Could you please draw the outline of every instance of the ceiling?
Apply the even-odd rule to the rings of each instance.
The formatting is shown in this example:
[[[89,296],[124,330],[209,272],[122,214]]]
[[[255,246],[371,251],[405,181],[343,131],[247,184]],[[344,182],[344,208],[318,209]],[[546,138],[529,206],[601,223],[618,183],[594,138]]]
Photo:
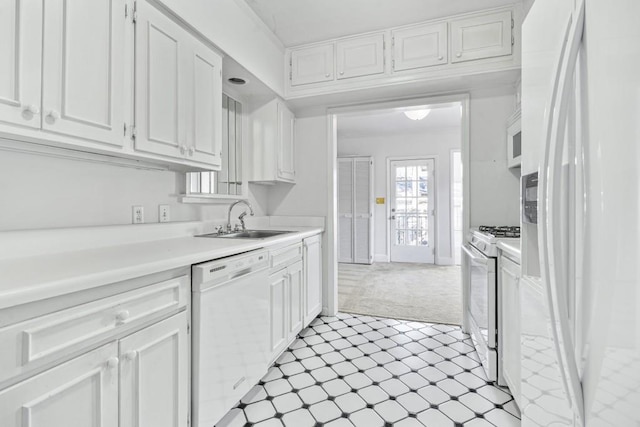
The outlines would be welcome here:
[[[287,47],[330,39],[355,34],[425,21],[458,14],[511,4],[522,0],[245,0],[261,19],[282,42]]]
[[[431,110],[428,116],[421,120],[414,121],[405,116],[404,111],[410,109],[416,109],[422,107],[398,108],[338,115],[337,138],[356,138],[413,133],[425,133],[438,129],[459,127],[461,123],[461,107],[459,103],[451,103],[429,106]]]

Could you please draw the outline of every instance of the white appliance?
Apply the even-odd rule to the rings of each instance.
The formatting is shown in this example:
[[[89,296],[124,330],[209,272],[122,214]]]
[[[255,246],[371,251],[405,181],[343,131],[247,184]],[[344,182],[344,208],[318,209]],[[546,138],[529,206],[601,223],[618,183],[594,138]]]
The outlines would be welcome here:
[[[522,171],[530,196],[525,198],[529,214],[522,219],[522,364],[522,426],[639,426],[640,421],[640,281],[638,264],[640,260],[639,164],[640,160],[640,2],[636,0],[536,0],[523,23],[522,86],[522,128],[523,142]],[[537,185],[537,196],[532,196],[534,180]],[[537,215],[531,215],[531,209],[537,205]]]
[[[268,253],[265,249],[246,253],[192,266],[192,303],[193,315],[192,358],[193,424],[197,427],[212,427],[262,378],[268,369],[269,357],[269,321]]]
[[[519,227],[504,226],[500,227],[480,226],[480,229],[471,229],[466,242],[462,247],[463,253],[463,270],[467,276],[464,281],[467,291],[465,301],[465,331],[470,333],[473,343],[488,379],[504,385],[499,365],[498,348],[498,316],[499,310],[498,301],[497,266],[498,249],[496,244],[502,239],[513,239],[519,237],[520,231]]]

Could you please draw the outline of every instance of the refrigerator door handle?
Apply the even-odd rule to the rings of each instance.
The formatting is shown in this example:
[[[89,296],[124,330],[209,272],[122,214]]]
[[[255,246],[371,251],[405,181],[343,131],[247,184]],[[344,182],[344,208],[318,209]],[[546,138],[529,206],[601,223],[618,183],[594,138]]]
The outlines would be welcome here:
[[[550,311],[554,345],[560,366],[562,379],[579,425],[584,424],[584,401],[578,368],[574,355],[574,350],[569,322],[569,317],[565,295],[559,288],[566,276],[559,252],[562,244],[559,226],[561,220],[559,211],[560,197],[556,182],[561,174],[564,136],[568,111],[569,96],[581,43],[584,21],[584,0],[580,0],[568,28],[560,63],[558,68],[554,87],[555,91],[549,117],[540,188],[542,192],[540,199],[541,228],[539,235],[542,239],[541,249],[543,262],[543,271]]]

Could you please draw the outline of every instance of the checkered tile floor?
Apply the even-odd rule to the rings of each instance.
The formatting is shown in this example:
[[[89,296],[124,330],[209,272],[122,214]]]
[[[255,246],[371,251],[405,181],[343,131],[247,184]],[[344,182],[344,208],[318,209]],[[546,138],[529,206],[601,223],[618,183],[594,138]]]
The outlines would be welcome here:
[[[517,408],[509,392],[488,382],[468,335],[453,326],[403,321],[340,313],[335,317],[320,317],[314,320],[282,355],[263,378],[216,427],[246,426],[265,427],[277,426],[296,427],[321,427],[432,426],[436,427],[459,426],[471,427],[488,426],[506,427],[520,425]]]

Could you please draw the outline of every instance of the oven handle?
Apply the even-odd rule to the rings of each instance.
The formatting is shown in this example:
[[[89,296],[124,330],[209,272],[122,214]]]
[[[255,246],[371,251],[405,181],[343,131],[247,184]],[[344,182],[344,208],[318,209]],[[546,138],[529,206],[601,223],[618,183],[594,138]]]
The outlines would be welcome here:
[[[488,265],[489,259],[484,257],[479,257],[474,254],[472,250],[467,245],[463,245],[462,248],[464,252],[468,255],[471,260],[485,265]]]

